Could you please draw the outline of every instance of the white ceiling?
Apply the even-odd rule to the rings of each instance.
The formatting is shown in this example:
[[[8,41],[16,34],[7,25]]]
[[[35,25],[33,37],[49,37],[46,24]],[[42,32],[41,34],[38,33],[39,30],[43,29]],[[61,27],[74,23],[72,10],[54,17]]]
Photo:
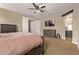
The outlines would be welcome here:
[[[34,17],[38,19],[45,19],[52,18],[56,16],[60,16],[66,12],[72,9],[77,5],[79,4],[71,3],[42,3],[39,5],[44,5],[47,7],[43,9],[47,12],[43,13],[40,13],[42,12],[35,14],[34,11],[36,10],[30,10],[27,8],[33,8],[35,7],[31,4],[33,3],[0,3],[0,8],[2,8],[13,11],[18,13],[22,13],[20,14],[30,17]],[[39,4],[39,3],[38,2],[38,4]]]

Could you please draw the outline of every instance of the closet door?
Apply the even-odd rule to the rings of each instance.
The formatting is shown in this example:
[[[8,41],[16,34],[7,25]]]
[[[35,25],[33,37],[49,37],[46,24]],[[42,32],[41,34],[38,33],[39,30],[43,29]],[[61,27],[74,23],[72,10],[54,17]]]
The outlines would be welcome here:
[[[34,20],[32,21],[31,19],[30,24],[30,31],[31,33],[35,33],[40,35],[41,33],[41,25],[40,27],[41,24],[39,20]]]

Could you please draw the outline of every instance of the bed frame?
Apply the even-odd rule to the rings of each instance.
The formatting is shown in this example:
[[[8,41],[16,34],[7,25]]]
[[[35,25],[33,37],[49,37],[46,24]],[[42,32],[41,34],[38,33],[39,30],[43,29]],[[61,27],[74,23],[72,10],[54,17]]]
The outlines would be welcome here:
[[[17,26],[12,24],[0,24],[0,33],[6,33],[17,32]],[[43,40],[43,44],[38,46],[39,47],[34,48],[30,51],[22,55],[43,55],[44,53],[44,37],[42,35],[41,37]]]
[[[41,37],[43,40],[43,44],[38,46],[39,47],[37,47],[33,49],[27,53],[23,54],[26,55],[44,55],[44,37],[42,35]]]
[[[0,24],[0,33],[8,33],[13,32],[17,32],[17,26],[12,24]]]

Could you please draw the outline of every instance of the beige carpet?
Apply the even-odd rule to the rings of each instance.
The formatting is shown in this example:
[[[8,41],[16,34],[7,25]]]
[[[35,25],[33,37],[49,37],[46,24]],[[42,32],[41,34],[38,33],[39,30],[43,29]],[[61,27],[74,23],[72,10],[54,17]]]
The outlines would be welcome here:
[[[59,39],[47,37],[44,38],[45,42],[44,45],[45,43],[44,47],[45,51],[45,55],[78,55],[79,53],[79,51],[76,45],[70,42],[70,41]]]

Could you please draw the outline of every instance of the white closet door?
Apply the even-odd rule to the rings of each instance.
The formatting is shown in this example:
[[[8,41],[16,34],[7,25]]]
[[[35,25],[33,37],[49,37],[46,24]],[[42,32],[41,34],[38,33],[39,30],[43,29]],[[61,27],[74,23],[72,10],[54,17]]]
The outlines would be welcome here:
[[[41,24],[39,20],[33,20],[35,21],[31,21],[30,24],[30,32],[35,33],[40,35],[41,33],[41,25],[40,27]]]

